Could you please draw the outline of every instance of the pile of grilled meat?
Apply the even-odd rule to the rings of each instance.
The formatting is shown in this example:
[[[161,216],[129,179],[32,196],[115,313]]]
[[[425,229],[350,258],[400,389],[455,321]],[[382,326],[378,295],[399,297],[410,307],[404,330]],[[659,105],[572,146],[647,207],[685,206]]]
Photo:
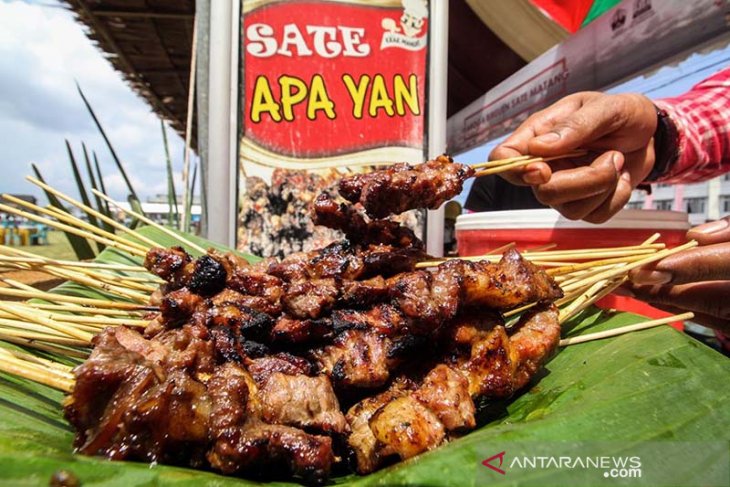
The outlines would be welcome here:
[[[107,328],[95,338],[91,357],[75,369],[76,385],[65,403],[65,415],[76,429],[76,447],[83,454],[175,464],[255,477],[294,477],[309,483],[325,482],[334,467],[344,470],[348,466],[363,474],[432,449],[475,428],[476,404],[506,398],[525,385],[558,346],[560,329],[553,301],[562,295],[559,287],[543,272],[511,250],[497,263],[451,260],[429,270],[417,270],[415,263],[427,259],[422,242],[409,230],[381,217],[415,207],[436,207],[459,191],[470,170],[443,157],[415,167],[403,165],[341,180],[340,193],[357,206],[338,202],[324,193],[315,200],[312,211],[315,223],[343,231],[347,238],[323,249],[250,264],[238,256],[211,251],[195,260],[181,248],[151,248],[144,265],[167,282],[151,299],[160,309],[142,333],[124,326]],[[500,312],[537,302],[513,327],[506,328]]]

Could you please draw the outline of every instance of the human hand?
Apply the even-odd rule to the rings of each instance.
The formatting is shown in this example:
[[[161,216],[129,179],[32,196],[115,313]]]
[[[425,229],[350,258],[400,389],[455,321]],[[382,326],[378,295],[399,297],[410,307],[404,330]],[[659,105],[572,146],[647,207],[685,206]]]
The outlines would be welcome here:
[[[657,124],[656,111],[651,101],[642,95],[634,94],[608,95],[596,92],[582,92],[565,97],[549,107],[530,116],[515,132],[492,151],[489,159],[504,159],[528,154],[546,157],[564,154],[577,149],[586,149],[594,155],[582,159],[558,160],[547,163],[534,163],[500,175],[514,184],[530,185],[539,201],[554,208],[569,219],[582,219],[594,223],[604,222],[621,209],[629,200],[632,190],[648,176],[655,162],[653,139]]]
[[[698,241],[699,246],[670,256],[654,264],[634,270],[630,275],[632,283],[627,289],[631,295],[661,309],[674,313],[690,311],[696,313],[692,321],[729,333],[730,329],[730,217],[701,225],[690,230],[687,237]]]

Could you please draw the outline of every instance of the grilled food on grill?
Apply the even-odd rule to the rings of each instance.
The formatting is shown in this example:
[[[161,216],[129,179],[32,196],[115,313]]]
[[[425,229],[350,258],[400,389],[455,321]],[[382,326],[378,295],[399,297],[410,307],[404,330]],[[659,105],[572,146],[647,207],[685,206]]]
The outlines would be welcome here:
[[[77,431],[75,443],[80,452],[112,458],[151,461],[212,469],[225,473],[267,478],[293,476],[311,484],[325,481],[335,465],[349,460],[356,471],[367,474],[391,461],[413,457],[475,428],[478,403],[508,397],[525,385],[555,349],[559,338],[558,314],[551,303],[563,294],[551,278],[510,249],[498,263],[451,260],[430,270],[416,270],[416,262],[427,259],[422,242],[410,231],[389,220],[370,219],[353,206],[337,202],[323,194],[313,204],[314,221],[343,231],[348,238],[317,251],[293,254],[281,260],[268,259],[252,264],[234,254],[211,251],[195,260],[180,247],[150,249],[144,266],[167,282],[151,298],[159,310],[142,333],[127,327],[107,328],[94,339],[94,349],[88,360],[75,369],[76,385],[65,403],[65,415]],[[375,186],[374,179],[363,176],[357,199],[376,217],[385,213],[372,204],[380,197],[396,211],[416,205],[409,192],[426,191],[420,178],[440,168],[444,189],[419,199],[432,206],[461,184],[465,171],[442,157],[416,169],[393,168],[385,186]],[[530,303],[538,303],[508,330],[500,313]],[[342,184],[355,194],[351,181]],[[389,201],[388,191],[401,195]]]

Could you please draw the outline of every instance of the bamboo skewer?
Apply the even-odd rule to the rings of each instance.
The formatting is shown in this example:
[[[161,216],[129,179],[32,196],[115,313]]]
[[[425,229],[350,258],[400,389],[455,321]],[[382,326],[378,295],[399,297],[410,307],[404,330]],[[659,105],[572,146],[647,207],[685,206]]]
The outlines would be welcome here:
[[[0,302],[0,310],[2,310],[29,321],[41,324],[58,331],[66,335],[89,343],[93,335],[79,330],[74,327],[64,323],[56,321],[47,316],[44,316],[40,313],[31,311],[20,306]]]
[[[102,316],[80,316],[68,314],[54,313],[50,313],[45,310],[39,310],[33,307],[33,311],[42,312],[46,312],[46,317],[69,324],[80,324],[95,327],[92,325],[103,326],[118,326],[123,325],[137,327],[144,327],[149,324],[149,320],[139,319],[113,318]],[[3,323],[2,319],[12,318],[16,315],[0,310],[0,323]]]
[[[2,335],[0,330],[0,340],[18,345],[37,349],[42,351],[56,354],[67,357],[73,358],[84,359],[88,357],[89,352],[81,349],[59,344],[47,343],[41,340],[24,338],[6,335]]]
[[[31,354],[7,348],[0,347],[0,353],[5,354],[9,354],[21,360],[40,365],[59,371],[59,373],[73,377],[72,371],[72,367]]]
[[[126,246],[114,241],[77,228],[29,213],[4,204],[0,204],[0,210],[26,218],[72,234],[101,243],[106,246],[113,247],[131,254],[138,256],[145,257],[146,253],[134,247]]]
[[[133,312],[135,317],[140,312],[112,309],[104,309],[79,305],[69,304],[71,303],[55,304],[37,303],[28,301],[23,304],[29,307],[45,310],[54,311],[66,311],[76,313],[95,315],[114,316],[130,317]]]
[[[562,261],[559,267],[548,273],[553,274],[575,269],[581,269],[580,264],[566,261],[596,259],[601,258],[610,258],[642,256],[655,254],[661,250],[661,248],[647,247],[649,248],[637,248],[625,250],[620,248],[610,250],[606,249],[588,250],[557,251],[553,252],[548,251],[544,252],[523,252],[522,255],[525,259],[534,262],[534,261],[555,262],[558,258]],[[487,255],[462,257],[420,262],[416,264],[417,268],[431,267],[436,266],[448,260],[480,261],[485,260],[494,261],[502,258],[502,254],[491,254]],[[587,262],[585,268],[590,267],[594,262]]]
[[[57,190],[37,179],[28,175],[26,179],[33,184],[38,186],[61,199],[79,208],[88,214],[90,214],[103,221],[115,228],[130,235],[138,240],[147,244],[151,247],[157,247],[159,244],[139,233],[131,229],[109,217]]]
[[[149,294],[143,294],[139,292],[133,291],[123,287],[90,277],[88,275],[72,271],[61,269],[53,269],[45,268],[47,273],[73,281],[93,288],[97,288],[103,291],[114,294],[143,303],[149,302]]]
[[[609,269],[587,279],[586,279],[590,284],[604,279],[612,279],[622,274],[626,274],[633,269],[637,268],[694,247],[698,245],[694,239],[684,244],[671,249],[662,250],[650,255],[643,259],[637,260],[615,268]],[[570,286],[566,286],[564,289],[570,288],[579,284],[580,283],[575,283]]]
[[[202,254],[206,254],[208,252],[204,248],[190,241],[164,226],[158,224],[145,216],[131,210],[127,210],[122,208],[113,200],[104,194],[92,188],[91,191],[96,195],[117,208],[147,224],[152,226],[172,237],[191,248],[196,250]]]
[[[28,299],[35,298],[53,302],[63,302],[84,305],[94,306],[104,309],[118,309],[140,311],[159,311],[159,307],[127,302],[115,302],[106,300],[91,298],[85,298],[73,296],[69,296],[53,293],[33,290],[33,292],[22,289],[12,289],[0,288],[0,295],[28,298]],[[0,278],[0,280],[6,281],[8,280]]]
[[[476,169],[494,167],[502,165],[506,165],[512,163],[536,158],[530,155],[523,155],[504,159],[482,162],[471,165],[472,168]]]
[[[104,274],[82,269],[78,271],[70,271],[64,268],[57,268],[50,266],[41,266],[42,270],[47,273],[53,275],[77,282],[82,284],[133,299],[147,302],[150,293],[155,291],[157,287],[150,284],[142,284],[137,282],[131,281],[117,275]],[[28,270],[36,269],[39,267],[27,264],[18,263],[9,265],[7,267]],[[147,294],[142,295],[133,291],[128,291],[128,289],[135,289],[139,291],[143,291]]]
[[[693,312],[688,312],[659,319],[644,322],[595,333],[579,336],[562,339],[559,343],[560,346],[567,346],[591,341],[611,337],[642,330],[679,321],[691,320],[694,316]]]
[[[6,356],[0,357],[0,371],[26,378],[31,380],[54,388],[64,392],[69,393],[73,390],[74,379],[59,376],[48,373],[48,369],[42,369],[28,362],[20,360],[12,356]]]
[[[99,269],[102,270],[110,270],[123,272],[140,273],[148,273],[147,269],[141,266],[122,265],[93,262],[81,262],[65,260],[51,259],[33,254],[27,253],[29,255],[33,255],[33,257],[17,257],[0,254],[0,262],[21,263],[49,265],[62,267]],[[9,251],[16,251],[18,250],[0,244],[0,252]],[[149,279],[156,279],[155,276],[150,275]]]
[[[476,178],[508,171],[534,163],[577,157],[586,155],[588,151],[580,150],[576,150],[563,155],[547,157],[523,156],[520,158],[511,158],[517,160],[498,160],[471,166],[479,169],[484,168],[473,175]]]
[[[33,211],[49,216],[58,220],[85,230],[102,237],[120,243],[121,245],[136,248],[145,252],[149,249],[133,241],[123,239],[116,235],[82,220],[70,214],[57,209],[53,207],[45,208],[39,206],[8,194],[2,194],[3,198]]]

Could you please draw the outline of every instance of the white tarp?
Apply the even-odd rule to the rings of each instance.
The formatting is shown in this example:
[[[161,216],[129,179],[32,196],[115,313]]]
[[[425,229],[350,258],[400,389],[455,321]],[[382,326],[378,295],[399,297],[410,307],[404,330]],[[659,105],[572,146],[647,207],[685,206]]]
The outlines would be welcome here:
[[[449,119],[447,129],[448,151],[453,154],[460,153],[511,131],[529,115],[568,94],[580,91],[600,89],[646,69],[671,57],[729,32],[727,16],[730,12],[730,2],[722,0],[625,0],[585,28],[545,53]]]

